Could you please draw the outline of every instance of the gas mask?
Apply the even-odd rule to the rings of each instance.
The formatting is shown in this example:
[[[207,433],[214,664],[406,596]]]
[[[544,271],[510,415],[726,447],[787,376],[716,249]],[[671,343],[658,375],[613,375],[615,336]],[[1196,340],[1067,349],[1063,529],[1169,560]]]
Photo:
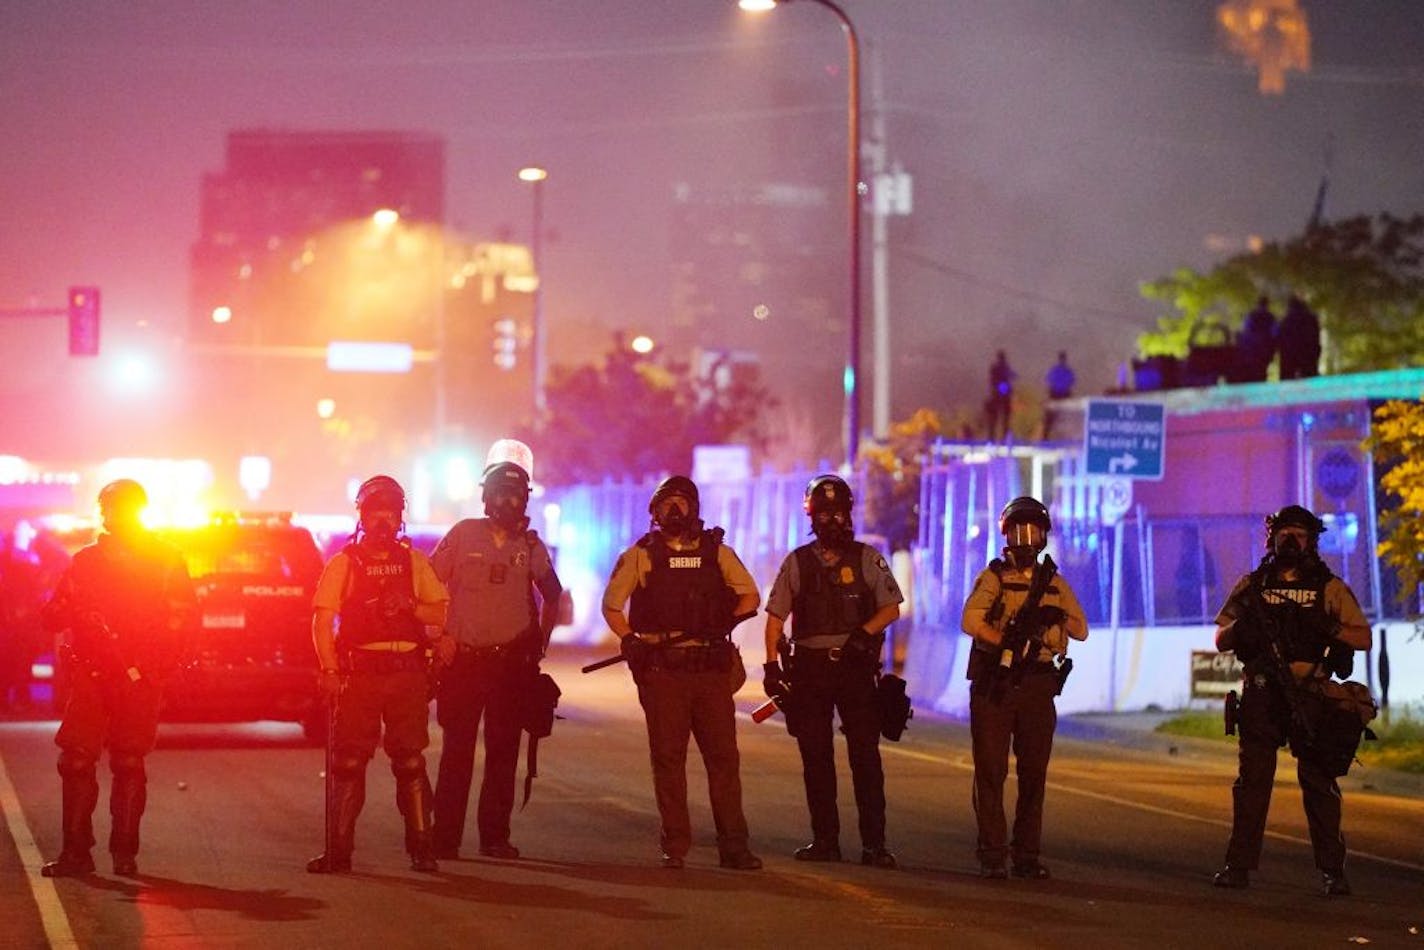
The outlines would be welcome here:
[[[843,549],[855,537],[850,512],[838,509],[815,511],[812,516],[812,532],[823,547],[833,550]]]
[[[366,537],[371,543],[384,546],[394,545],[401,525],[401,515],[399,511],[371,508],[361,513],[361,527]]]
[[[1019,569],[1027,569],[1036,563],[1038,554],[1046,544],[1046,537],[1040,525],[1029,522],[1015,522],[1006,526],[1005,536],[1006,542],[1005,555],[1010,564]]]
[[[1297,537],[1291,534],[1277,535],[1274,545],[1274,560],[1279,567],[1287,569],[1299,567],[1305,559],[1306,553],[1305,548]]]
[[[522,494],[507,490],[503,490],[496,493],[486,504],[486,516],[497,526],[508,531],[522,530],[529,523],[526,514],[526,501]]]
[[[655,512],[655,520],[659,528],[665,533],[675,536],[682,536],[687,534],[692,524],[691,505],[687,499],[679,495],[673,495],[660,502]]]

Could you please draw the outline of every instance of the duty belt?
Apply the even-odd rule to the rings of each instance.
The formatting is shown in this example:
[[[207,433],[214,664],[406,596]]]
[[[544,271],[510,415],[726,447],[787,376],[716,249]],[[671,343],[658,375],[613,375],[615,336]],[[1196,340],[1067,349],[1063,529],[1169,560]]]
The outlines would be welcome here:
[[[412,650],[405,652],[397,652],[381,650],[371,651],[356,649],[348,653],[346,659],[350,672],[358,674],[372,674],[414,672],[424,672],[427,668],[427,660],[423,650]]]
[[[517,641],[510,641],[505,643],[490,645],[473,645],[461,642],[457,646],[457,655],[471,659],[491,659],[505,656],[514,652]]]

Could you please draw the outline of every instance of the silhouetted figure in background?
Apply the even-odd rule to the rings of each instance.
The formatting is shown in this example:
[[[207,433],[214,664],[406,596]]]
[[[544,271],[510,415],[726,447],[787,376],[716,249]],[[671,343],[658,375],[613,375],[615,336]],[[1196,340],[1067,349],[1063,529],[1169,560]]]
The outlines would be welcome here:
[[[1264,296],[1259,297],[1255,308],[1247,314],[1242,329],[1237,336],[1237,382],[1256,382],[1265,381],[1269,365],[1275,353],[1276,345],[1276,318],[1269,306],[1268,298]]]
[[[1288,300],[1286,312],[1277,331],[1277,341],[1280,354],[1280,376],[1281,380],[1313,377],[1319,374],[1318,366],[1321,353],[1320,328],[1318,317],[1298,296],[1292,294]]]
[[[1059,414],[1052,407],[1052,401],[1070,398],[1075,381],[1075,374],[1068,365],[1066,351],[1059,351],[1057,362],[1050,368],[1045,377],[1048,402],[1044,405],[1041,437],[1044,442],[1050,440]]]
[[[1014,379],[1016,374],[1009,365],[1004,351],[999,349],[989,371],[989,395],[985,404],[986,421],[989,441],[999,441],[1005,439],[1008,433]]]

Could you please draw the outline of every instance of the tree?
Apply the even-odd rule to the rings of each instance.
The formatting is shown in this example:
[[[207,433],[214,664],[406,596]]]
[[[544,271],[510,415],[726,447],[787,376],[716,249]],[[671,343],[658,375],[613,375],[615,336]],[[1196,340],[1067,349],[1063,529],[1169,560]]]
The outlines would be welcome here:
[[[941,418],[934,411],[922,408],[916,411],[909,419],[893,424],[884,444],[863,446],[860,457],[866,464],[863,510],[866,529],[885,537],[888,551],[907,550],[917,541],[919,528],[920,474],[923,460],[931,443],[943,433]]]
[[[1321,317],[1326,364],[1331,372],[1355,372],[1424,364],[1424,214],[1401,218],[1384,212],[1375,218],[1364,216],[1317,224],[1289,241],[1268,243],[1257,252],[1234,256],[1204,274],[1185,268],[1141,286],[1142,296],[1167,303],[1175,313],[1158,319],[1158,331],[1139,335],[1138,348],[1142,356],[1166,355],[1185,357],[1191,342],[1239,329],[1244,315],[1262,294],[1279,301],[1292,293],[1302,298]]]
[[[520,438],[534,446],[539,462],[539,479],[550,484],[592,483],[605,479],[641,479],[669,472],[690,472],[694,445],[740,442],[761,453],[766,440],[759,426],[759,411],[774,404],[755,367],[713,364],[703,376],[696,375],[688,363],[637,354],[617,337],[613,348],[599,362],[575,366],[554,366],[545,389],[546,409],[533,427],[522,432]]]
[[[1381,470],[1380,487],[1388,499],[1379,512],[1381,539],[1376,553],[1397,572],[1401,584],[1400,601],[1414,617],[1418,614],[1418,592],[1424,581],[1424,401],[1412,402],[1392,400],[1375,409],[1369,445]]]

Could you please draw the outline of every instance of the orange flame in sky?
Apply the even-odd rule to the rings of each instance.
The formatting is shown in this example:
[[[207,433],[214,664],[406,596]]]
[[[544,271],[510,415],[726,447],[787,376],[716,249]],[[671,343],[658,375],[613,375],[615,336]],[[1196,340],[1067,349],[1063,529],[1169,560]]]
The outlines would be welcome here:
[[[1285,86],[1285,76],[1288,71],[1308,72],[1310,67],[1310,37],[1306,14],[1298,5],[1298,0],[1227,0],[1217,8],[1217,23],[1225,34],[1229,49],[1252,63],[1259,72],[1258,89],[1263,94],[1283,94]]]

